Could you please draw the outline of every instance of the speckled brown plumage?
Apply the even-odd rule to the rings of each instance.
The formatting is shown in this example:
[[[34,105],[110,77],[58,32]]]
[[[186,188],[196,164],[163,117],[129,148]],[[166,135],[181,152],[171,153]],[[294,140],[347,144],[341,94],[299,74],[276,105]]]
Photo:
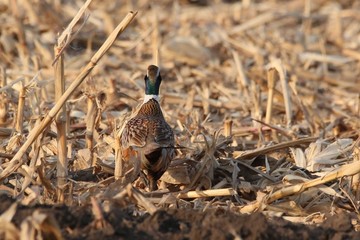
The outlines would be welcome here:
[[[138,158],[138,161],[141,161],[141,169],[144,171],[149,182],[149,190],[157,190],[157,181],[167,169],[174,155],[174,135],[172,129],[165,120],[159,103],[156,99],[149,99],[148,101],[143,103],[139,109],[136,115],[127,122],[122,132],[121,136],[122,154],[125,158],[132,154],[136,154]],[[151,65],[148,69],[148,73],[146,77],[148,81],[155,79],[153,78],[159,77],[159,72],[156,66]],[[156,86],[154,81],[152,86],[150,88]],[[159,82],[157,86],[161,85]]]

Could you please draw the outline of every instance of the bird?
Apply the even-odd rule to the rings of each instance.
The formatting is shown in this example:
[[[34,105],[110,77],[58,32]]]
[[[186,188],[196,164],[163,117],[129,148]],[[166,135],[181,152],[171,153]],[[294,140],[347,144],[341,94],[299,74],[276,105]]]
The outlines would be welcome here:
[[[172,129],[165,119],[160,104],[159,92],[162,79],[159,66],[151,65],[147,69],[147,73],[144,78],[145,82],[145,92],[144,99],[138,109],[130,119],[126,123],[120,136],[121,150],[122,159],[127,160],[133,157],[134,167],[134,173],[137,178],[141,170],[144,175],[150,191],[158,190],[157,181],[167,169],[171,161],[175,155],[175,146],[174,134]]]

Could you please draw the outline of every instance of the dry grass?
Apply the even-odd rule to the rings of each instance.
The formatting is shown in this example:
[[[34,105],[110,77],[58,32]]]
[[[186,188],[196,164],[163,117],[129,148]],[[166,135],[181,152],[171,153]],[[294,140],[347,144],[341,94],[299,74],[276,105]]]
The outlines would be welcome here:
[[[125,203],[136,203],[139,209],[152,213],[161,207],[178,207],[203,208],[220,207],[243,213],[258,211],[305,218],[317,212],[332,214],[342,209],[358,212],[359,206],[359,186],[360,72],[359,67],[360,31],[358,20],[360,5],[357,1],[344,1],[340,3],[326,0],[304,1],[246,1],[227,4],[217,0],[209,1],[208,6],[198,6],[182,1],[157,1],[154,5],[145,0],[129,1],[125,4],[114,1],[88,1],[90,7],[75,18],[84,1],[44,1],[34,4],[27,0],[10,1],[2,0],[0,4],[0,88],[0,191],[16,197],[23,204],[64,202],[69,205],[91,203],[98,219],[97,227],[107,227],[100,210],[102,201],[110,199]],[[163,177],[162,190],[150,193],[146,192],[142,181],[136,181],[132,187],[113,178],[116,145],[116,131],[138,103],[143,94],[143,78],[147,65],[156,62],[162,67],[163,83],[161,87],[162,105],[166,118],[173,128],[179,148],[169,170]],[[49,226],[52,233],[57,236],[59,230],[53,220],[34,213],[35,222]],[[65,77],[65,93],[55,99],[54,81]],[[60,133],[52,122],[62,108]],[[56,184],[57,176],[67,178],[60,190]],[[55,139],[65,135],[67,140],[59,148]],[[11,213],[4,213],[0,218],[3,223],[12,218]],[[60,60],[64,60],[63,73],[59,69],[54,76],[54,65],[58,70]],[[20,236],[14,230],[14,226],[8,223],[9,234]],[[24,219],[24,229],[29,229],[32,219]],[[60,57],[54,57],[53,49],[56,43],[61,48],[56,51]],[[69,165],[56,174],[56,166],[66,166],[68,160]],[[56,41],[58,35],[68,24],[60,40]],[[137,17],[130,23],[136,14],[127,13],[131,10],[138,11]],[[55,164],[62,155],[62,165]],[[132,166],[125,166],[129,174]],[[116,38],[127,27],[126,31]]]

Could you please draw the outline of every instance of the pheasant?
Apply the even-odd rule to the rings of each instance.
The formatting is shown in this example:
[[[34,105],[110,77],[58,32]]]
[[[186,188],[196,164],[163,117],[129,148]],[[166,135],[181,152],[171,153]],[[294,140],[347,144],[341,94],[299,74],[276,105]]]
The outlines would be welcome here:
[[[147,73],[144,79],[145,81],[145,94],[143,102],[140,106],[134,117],[130,118],[126,124],[120,136],[122,159],[127,160],[131,158],[135,158],[134,171],[137,177],[139,173],[139,166],[145,175],[149,186],[149,190],[153,191],[157,189],[157,181],[167,169],[175,154],[174,147],[174,134],[171,128],[164,118],[159,101],[159,89],[162,80],[159,67],[154,65],[150,65],[147,70]]]

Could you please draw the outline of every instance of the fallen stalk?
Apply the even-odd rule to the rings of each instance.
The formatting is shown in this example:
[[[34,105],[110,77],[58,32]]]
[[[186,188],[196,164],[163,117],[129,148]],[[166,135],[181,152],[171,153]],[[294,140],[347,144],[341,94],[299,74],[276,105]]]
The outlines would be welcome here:
[[[259,156],[259,155],[268,153],[279,150],[284,148],[296,146],[297,145],[310,143],[315,141],[319,138],[317,137],[307,137],[309,138],[304,138],[292,141],[280,143],[275,145],[266,147],[259,149],[254,150],[240,153],[240,155],[238,151],[234,151],[235,158],[233,159],[236,161],[244,159],[248,159]],[[239,154],[235,155],[236,153],[237,153]]]
[[[333,172],[331,172],[322,177],[317,178],[306,182],[290,186],[285,187],[269,195],[267,202],[268,204],[273,202],[281,198],[296,194],[298,194],[312,187],[314,187],[325,183],[337,179],[347,176],[351,176],[356,174],[360,172],[360,161],[355,161],[355,162],[345,165],[341,167],[337,170]]]
[[[227,188],[223,189],[214,189],[199,191],[191,191],[184,193],[179,193],[177,196],[177,198],[183,198],[181,199],[192,198],[211,197],[227,196],[231,196],[236,194],[236,192],[234,189],[230,188]]]

